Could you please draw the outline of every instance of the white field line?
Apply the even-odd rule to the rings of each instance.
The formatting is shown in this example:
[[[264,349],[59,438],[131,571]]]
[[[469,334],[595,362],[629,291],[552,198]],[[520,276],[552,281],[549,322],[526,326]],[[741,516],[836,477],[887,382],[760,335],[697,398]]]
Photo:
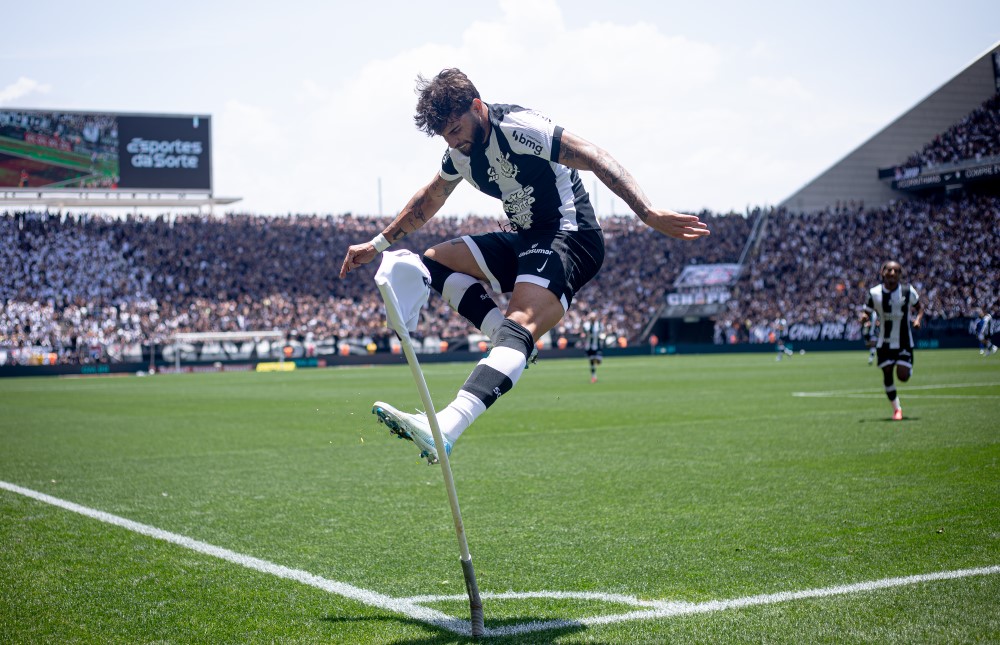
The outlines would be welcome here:
[[[1000,566],[941,572],[871,581],[833,587],[759,595],[727,600],[721,600],[698,603],[664,602],[656,609],[570,620],[539,621],[490,629],[485,634],[491,637],[516,635],[539,631],[587,626],[603,625],[635,620],[647,620],[702,613],[706,613],[806,599],[822,598],[839,595],[868,592],[881,589],[975,576],[1000,574]],[[507,598],[518,598],[521,594],[506,594]],[[527,597],[542,597],[535,594],[528,594]],[[483,599],[490,597],[484,593]]]
[[[575,592],[553,591],[527,592],[509,592],[492,593],[486,592],[480,593],[483,599],[499,600],[548,599],[558,600],[562,599],[595,601],[599,602],[621,604],[641,607],[658,608],[668,604],[688,604],[661,601],[643,600],[630,595],[595,592]],[[420,595],[407,598],[408,601],[419,603],[429,603],[462,600],[466,596],[458,595]]]
[[[826,397],[849,398],[872,398],[877,397],[884,398],[885,394],[882,390],[875,391],[867,387],[867,389],[852,389],[809,392],[805,391],[791,392],[792,396],[799,397]],[[901,389],[909,394],[915,391],[942,389],[970,388],[998,386],[1000,382],[984,383],[940,384],[910,386],[905,384]],[[921,398],[950,398],[961,399],[984,398],[1000,398],[1000,395],[912,395]]]
[[[562,592],[558,591],[481,593],[483,600],[555,599],[575,599],[621,604],[645,608],[645,610],[570,620],[537,621],[486,629],[485,637],[509,636],[549,630],[602,625],[638,620],[647,620],[702,613],[706,613],[806,599],[821,598],[975,576],[1000,574],[1000,565],[884,579],[831,587],[760,595],[698,603],[671,601],[642,600],[630,595],[587,592]],[[391,611],[460,635],[471,635],[470,622],[425,607],[421,603],[467,600],[466,595],[425,595],[406,598],[395,598],[279,565],[86,507],[0,480],[0,488],[153,538],[162,540],[260,572],[295,581],[371,606]]]
[[[299,582],[371,606],[402,614],[416,620],[431,624],[458,634],[470,633],[469,620],[461,621],[442,612],[424,607],[403,599],[396,598],[320,577],[305,571],[293,569],[206,543],[107,513],[86,507],[0,480],[0,488],[113,525],[150,537],[178,545],[193,551],[221,559],[256,571]]]

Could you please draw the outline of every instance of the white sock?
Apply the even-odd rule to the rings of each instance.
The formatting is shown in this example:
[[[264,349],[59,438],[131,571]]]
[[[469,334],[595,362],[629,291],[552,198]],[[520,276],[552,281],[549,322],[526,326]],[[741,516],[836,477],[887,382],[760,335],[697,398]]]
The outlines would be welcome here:
[[[438,414],[439,422],[442,432],[453,445],[460,435],[497,399],[516,384],[525,368],[525,354],[518,350],[502,345],[493,348],[485,358],[481,359],[467,381],[459,391],[454,401]]]
[[[460,390],[454,401],[437,414],[440,428],[446,439],[453,445],[465,430],[485,411],[486,407],[480,399],[470,393]]]
[[[898,397],[897,397],[892,400],[892,405],[894,410],[899,410],[901,409],[901,405]]]

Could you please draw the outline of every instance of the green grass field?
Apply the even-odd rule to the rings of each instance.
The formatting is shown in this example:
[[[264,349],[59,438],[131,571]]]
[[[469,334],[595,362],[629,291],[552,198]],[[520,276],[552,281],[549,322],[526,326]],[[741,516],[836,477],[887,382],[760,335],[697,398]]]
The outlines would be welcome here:
[[[918,351],[916,376],[899,390],[907,419],[892,423],[877,368],[866,366],[866,352],[811,353],[776,363],[772,354],[610,358],[592,386],[585,360],[542,360],[457,443],[452,464],[492,642],[557,643],[914,643],[1000,642],[1000,357],[982,358],[974,351]],[[449,643],[470,641],[446,618],[469,619],[456,540],[439,467],[422,465],[412,444],[391,437],[369,411],[379,397],[407,409],[420,403],[407,367],[393,367],[78,379],[35,378],[0,380],[0,542],[0,640],[6,643]],[[438,405],[446,404],[472,368],[469,363],[424,366]],[[273,574],[268,568],[312,573],[314,584]],[[192,547],[180,537],[226,550],[228,560]],[[153,536],[113,522],[116,517],[153,528]],[[244,567],[242,556],[267,566]]]

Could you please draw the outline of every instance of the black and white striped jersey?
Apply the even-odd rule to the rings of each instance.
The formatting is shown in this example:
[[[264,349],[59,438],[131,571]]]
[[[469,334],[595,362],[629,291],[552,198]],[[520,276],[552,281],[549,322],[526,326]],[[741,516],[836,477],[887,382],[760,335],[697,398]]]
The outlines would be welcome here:
[[[493,104],[488,106],[491,128],[488,142],[484,145],[476,145],[468,156],[450,147],[443,157],[440,176],[450,182],[462,177],[479,190],[502,201],[504,211],[512,225],[518,230],[542,231],[600,229],[595,213],[577,170],[557,163],[563,129],[538,112],[515,105]]]
[[[585,321],[583,324],[583,329],[585,336],[585,349],[589,351],[600,351],[603,346],[603,341],[602,337],[604,329],[603,323],[594,320],[592,321]]]
[[[866,311],[875,313],[881,321],[876,343],[878,348],[888,345],[888,349],[913,349],[913,337],[910,322],[910,310],[919,301],[919,296],[913,285],[900,285],[890,293],[882,284],[870,289],[868,299],[865,307]]]

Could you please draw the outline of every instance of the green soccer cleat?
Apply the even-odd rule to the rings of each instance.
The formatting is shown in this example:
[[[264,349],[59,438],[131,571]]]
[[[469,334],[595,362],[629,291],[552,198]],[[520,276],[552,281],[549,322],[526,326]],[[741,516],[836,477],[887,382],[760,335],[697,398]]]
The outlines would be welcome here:
[[[379,422],[386,424],[391,432],[400,438],[411,440],[421,449],[420,457],[427,459],[428,465],[439,463],[438,454],[427,418],[425,413],[413,414],[405,413],[384,402],[378,401],[373,404],[372,412],[378,417]],[[445,453],[450,456],[452,448],[452,444],[445,439]]]

